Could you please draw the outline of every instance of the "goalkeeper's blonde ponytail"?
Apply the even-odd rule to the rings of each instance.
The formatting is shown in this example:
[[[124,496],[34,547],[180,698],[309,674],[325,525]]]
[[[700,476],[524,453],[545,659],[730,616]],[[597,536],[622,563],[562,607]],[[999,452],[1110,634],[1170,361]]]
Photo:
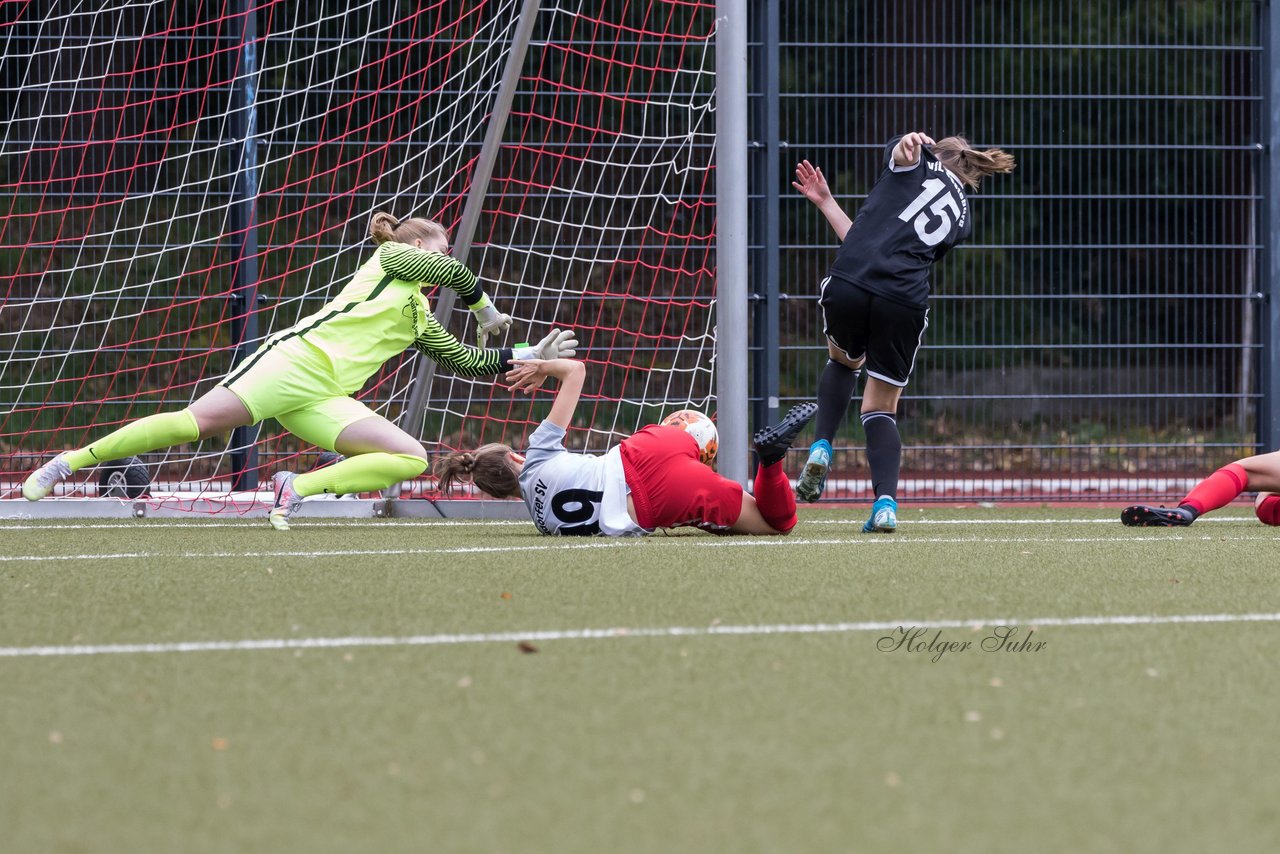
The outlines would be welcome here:
[[[395,217],[388,213],[382,212],[375,212],[370,219],[369,232],[375,243],[379,244],[395,240],[394,234],[399,222]]]
[[[509,456],[514,451],[509,445],[498,443],[489,443],[473,451],[459,451],[451,452],[437,459],[432,469],[439,482],[438,489],[447,495],[458,483],[471,482],[484,493],[497,498],[520,497],[519,475]]]
[[[391,242],[412,243],[416,240],[430,241],[436,239],[443,240],[448,245],[449,235],[444,226],[436,221],[420,217],[416,217],[401,221],[389,213],[379,211],[372,215],[369,225],[369,233],[376,244]]]

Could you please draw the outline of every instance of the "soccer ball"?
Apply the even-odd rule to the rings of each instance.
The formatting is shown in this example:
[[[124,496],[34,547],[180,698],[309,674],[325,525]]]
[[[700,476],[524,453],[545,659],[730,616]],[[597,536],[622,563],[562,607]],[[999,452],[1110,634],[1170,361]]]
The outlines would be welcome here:
[[[665,417],[660,423],[665,426],[676,426],[688,432],[695,440],[700,451],[699,458],[702,463],[710,466],[715,459],[718,449],[718,432],[713,421],[708,416],[693,410],[680,410]]]

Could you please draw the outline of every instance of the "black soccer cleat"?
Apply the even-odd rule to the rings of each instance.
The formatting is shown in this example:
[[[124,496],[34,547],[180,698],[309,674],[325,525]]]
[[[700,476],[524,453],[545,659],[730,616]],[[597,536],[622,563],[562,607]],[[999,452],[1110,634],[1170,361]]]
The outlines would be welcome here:
[[[809,402],[794,406],[785,414],[778,424],[757,431],[752,440],[761,464],[767,466],[782,460],[797,436],[808,424],[816,414],[818,407],[816,403]]]
[[[1142,505],[1135,505],[1125,508],[1121,513],[1121,520],[1124,525],[1132,527],[1182,527],[1189,526],[1195,521],[1197,514],[1191,508],[1182,506],[1172,509]]]

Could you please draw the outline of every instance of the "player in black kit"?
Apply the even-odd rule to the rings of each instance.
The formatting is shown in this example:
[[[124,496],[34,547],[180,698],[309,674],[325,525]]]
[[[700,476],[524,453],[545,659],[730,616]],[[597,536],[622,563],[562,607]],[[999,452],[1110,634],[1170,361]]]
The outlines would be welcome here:
[[[797,166],[794,186],[821,210],[842,242],[827,278],[822,281],[820,298],[830,358],[821,375],[818,394],[817,437],[795,491],[806,502],[820,499],[831,459],[831,442],[850,402],[863,366],[868,376],[860,408],[875,496],[873,510],[862,531],[890,533],[896,530],[896,496],[901,457],[901,442],[896,422],[897,403],[911,373],[928,321],[929,273],[932,264],[971,234],[972,225],[966,189],[976,188],[982,176],[1013,171],[1014,157],[998,149],[974,150],[963,137],[951,136],[936,142],[924,133],[914,132],[890,140],[884,151],[885,168],[853,221],[833,198],[822,172],[806,160]]]

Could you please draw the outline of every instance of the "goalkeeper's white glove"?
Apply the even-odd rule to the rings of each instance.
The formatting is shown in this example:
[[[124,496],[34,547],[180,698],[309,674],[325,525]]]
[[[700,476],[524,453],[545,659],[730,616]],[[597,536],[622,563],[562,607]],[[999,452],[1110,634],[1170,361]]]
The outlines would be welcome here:
[[[520,345],[513,349],[513,359],[527,359],[534,358],[544,360],[549,360],[561,358],[571,358],[576,355],[576,348],[578,344],[574,330],[563,330],[553,329],[536,345]]]
[[[489,336],[501,334],[512,325],[512,316],[500,312],[485,296],[477,307],[472,305],[471,309],[476,319],[478,345],[481,349],[485,348]]]

